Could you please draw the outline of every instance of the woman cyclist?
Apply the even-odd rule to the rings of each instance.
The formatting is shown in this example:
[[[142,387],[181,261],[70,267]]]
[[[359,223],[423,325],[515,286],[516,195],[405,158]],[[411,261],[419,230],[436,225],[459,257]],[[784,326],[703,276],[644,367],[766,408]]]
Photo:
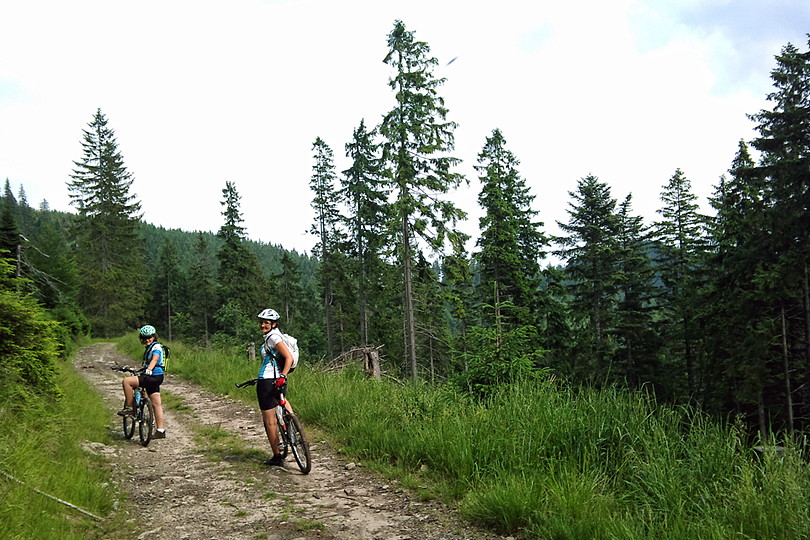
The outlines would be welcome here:
[[[283,466],[283,458],[279,451],[279,443],[275,408],[279,403],[280,393],[286,393],[286,379],[293,366],[293,355],[283,340],[278,323],[280,316],[274,309],[264,309],[258,314],[260,329],[265,338],[261,350],[262,364],[259,370],[257,386],[257,396],[262,415],[264,427],[274,456],[266,463],[271,466]],[[287,401],[286,408],[292,413],[291,407]]]
[[[142,365],[144,369],[143,374],[136,376],[129,376],[123,379],[122,384],[125,397],[125,407],[117,413],[122,416],[133,415],[134,390],[139,386],[145,388],[154,406],[155,416],[156,432],[152,438],[161,439],[165,438],[164,418],[160,390],[164,377],[164,348],[158,343],[155,328],[150,325],[145,325],[139,329],[140,342],[145,346],[145,350]]]

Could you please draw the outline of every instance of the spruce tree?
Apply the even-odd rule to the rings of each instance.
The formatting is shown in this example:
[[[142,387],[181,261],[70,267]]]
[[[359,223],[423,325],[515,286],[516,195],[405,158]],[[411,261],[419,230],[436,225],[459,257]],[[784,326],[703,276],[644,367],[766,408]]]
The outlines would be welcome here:
[[[126,168],[113,131],[108,125],[106,116],[98,109],[88,129],[83,130],[82,158],[74,162],[75,168],[68,184],[71,200],[78,212],[75,234],[77,242],[76,258],[81,280],[80,302],[91,324],[95,334],[106,337],[118,335],[141,324],[146,298],[143,284],[148,283],[141,240],[137,233],[140,220],[140,204],[130,192],[133,176]]]
[[[775,90],[767,96],[773,107],[750,116],[756,122],[759,135],[751,144],[762,153],[758,169],[765,179],[763,199],[765,228],[769,233],[768,252],[764,257],[756,277],[764,298],[768,298],[771,321],[779,321],[773,328],[773,342],[778,344],[769,354],[775,367],[780,365],[782,373],[779,384],[765,389],[764,401],[777,405],[784,410],[789,431],[793,430],[793,388],[798,384],[805,388],[804,401],[808,401],[807,387],[810,379],[810,194],[807,186],[810,173],[810,53],[800,51],[789,43],[776,58],[777,65],[771,74]],[[799,380],[791,380],[797,372],[803,373]],[[805,402],[805,412],[810,406]]]
[[[704,366],[706,385],[702,402],[705,408],[723,414],[731,410],[754,410],[761,407],[761,398],[767,374],[765,361],[772,337],[765,329],[770,327],[768,301],[759,290],[756,276],[767,250],[768,236],[764,221],[763,177],[757,169],[745,142],[739,141],[738,151],[726,176],[722,176],[710,203],[716,213],[709,221],[708,236],[709,246],[703,267],[705,271],[705,285],[700,289],[698,323],[702,331],[706,356],[711,359]],[[765,410],[761,409],[757,415],[764,417]]]
[[[577,337],[576,349],[569,369],[575,376],[602,382],[610,371],[610,362],[615,351],[615,345],[612,338],[615,321],[618,287],[616,272],[620,256],[617,240],[618,224],[616,213],[616,201],[611,196],[609,186],[591,174],[579,180],[577,191],[568,193],[573,198],[568,211],[569,219],[568,223],[558,222],[559,228],[568,235],[556,239],[560,249],[556,253],[566,261],[565,271],[571,301],[570,306]]]
[[[495,129],[479,154],[476,169],[481,175],[482,189],[477,198],[485,213],[479,220],[481,235],[477,244],[480,250],[476,255],[479,265],[481,280],[480,286],[482,301],[495,304],[509,302],[513,307],[501,322],[511,325],[537,324],[537,297],[540,286],[540,261],[545,255],[543,250],[549,243],[539,228],[543,225],[535,220],[537,212],[531,208],[534,196],[530,195],[524,179],[520,175],[517,169],[520,161],[506,147],[506,142],[500,130]]]
[[[431,250],[440,251],[446,243],[462,245],[465,236],[455,229],[455,223],[466,215],[453,202],[444,198],[449,191],[459,185],[463,177],[451,170],[458,160],[448,154],[453,150],[455,123],[447,120],[448,110],[437,90],[445,81],[434,76],[433,70],[439,61],[429,55],[430,49],[427,43],[415,40],[413,32],[406,29],[402,21],[397,20],[388,38],[389,52],[383,60],[395,70],[388,84],[395,93],[396,105],[384,117],[379,130],[384,139],[383,154],[395,200],[393,205],[392,226],[397,240],[391,244],[398,247],[396,254],[402,274],[405,321],[405,340],[409,368],[413,379],[418,380],[416,328],[413,281],[413,265],[420,240]]]
[[[14,196],[8,178],[5,183],[4,192],[0,206],[0,257],[6,258],[12,261],[17,265],[18,253],[18,247],[21,241],[17,217],[17,201]]]
[[[379,152],[379,145],[374,142],[374,133],[367,130],[362,120],[360,124],[354,131],[352,141],[345,145],[346,155],[351,161],[351,166],[342,173],[340,197],[349,210],[345,225],[348,241],[346,251],[351,261],[350,270],[357,289],[359,345],[364,346],[369,345],[369,318],[382,304],[379,275],[385,270],[381,255],[384,250],[388,190],[385,184]]]
[[[160,249],[158,263],[154,273],[154,283],[153,308],[156,312],[153,320],[158,321],[165,330],[167,338],[170,342],[173,338],[172,318],[178,315],[179,309],[178,305],[180,301],[185,279],[179,263],[177,247],[170,237],[166,237]]]
[[[314,194],[312,206],[315,211],[315,222],[309,231],[319,239],[313,251],[320,259],[319,275],[322,292],[323,310],[326,321],[327,353],[330,358],[345,347],[342,337],[348,323],[346,318],[356,311],[348,307],[346,261],[344,250],[346,243],[345,234],[341,227],[344,220],[338,206],[339,201],[336,186],[337,180],[332,149],[318,136],[313,144],[314,162],[310,186]]]
[[[659,358],[661,342],[656,326],[654,302],[655,292],[655,272],[652,264],[649,234],[640,217],[632,214],[631,194],[619,206],[617,217],[617,264],[616,273],[618,297],[616,311],[615,335],[616,347],[614,367],[616,376],[625,379],[632,386],[640,386],[647,383],[654,383],[658,396],[666,396],[669,384],[670,373],[662,373]]]
[[[227,181],[223,192],[223,212],[224,222],[217,233],[222,243],[217,255],[219,261],[218,294],[221,306],[215,315],[218,329],[226,335],[235,337],[240,341],[249,341],[256,333],[256,315],[267,302],[267,283],[260,269],[257,257],[245,244],[246,237],[240,207],[240,197],[233,182]]]
[[[193,287],[193,292],[189,299],[189,313],[191,336],[196,337],[203,337],[203,343],[206,347],[210,347],[211,325],[213,315],[216,310],[216,262],[203,232],[198,232],[196,242],[194,246],[194,261],[189,271],[189,281]]]
[[[665,335],[672,350],[673,359],[684,368],[686,379],[685,395],[694,397],[699,390],[697,355],[699,350],[696,340],[699,334],[695,325],[697,306],[696,293],[701,284],[699,267],[706,250],[705,228],[707,219],[698,212],[697,198],[691,191],[691,183],[680,169],[677,169],[661,193],[662,206],[658,211],[663,219],[654,224],[658,255],[656,260],[658,272],[664,285],[660,299],[666,321]]]

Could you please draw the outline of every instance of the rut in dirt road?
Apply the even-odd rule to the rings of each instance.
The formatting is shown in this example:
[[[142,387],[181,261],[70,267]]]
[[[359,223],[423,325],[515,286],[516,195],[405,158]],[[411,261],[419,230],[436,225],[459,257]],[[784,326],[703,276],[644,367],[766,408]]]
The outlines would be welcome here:
[[[310,439],[313,466],[310,475],[302,475],[290,455],[284,469],[262,466],[270,451],[257,409],[210,392],[169,374],[163,384],[164,404],[169,394],[183,405],[165,410],[167,438],[153,441],[144,448],[136,440],[123,440],[120,417],[114,415],[122,403],[121,376],[109,366],[132,365],[134,361],[117,351],[113,343],[99,343],[83,348],[76,356],[75,367],[98,390],[110,412],[115,441],[112,445],[88,444],[88,450],[105,455],[114,466],[118,484],[134,504],[122,503],[120,509],[131,514],[129,521],[142,538],[225,539],[267,538],[272,539],[383,539],[387,540],[426,539],[485,539],[500,538],[464,524],[452,510],[432,502],[419,502],[412,494],[340,457],[320,438]],[[239,441],[239,445],[216,444],[223,435]]]

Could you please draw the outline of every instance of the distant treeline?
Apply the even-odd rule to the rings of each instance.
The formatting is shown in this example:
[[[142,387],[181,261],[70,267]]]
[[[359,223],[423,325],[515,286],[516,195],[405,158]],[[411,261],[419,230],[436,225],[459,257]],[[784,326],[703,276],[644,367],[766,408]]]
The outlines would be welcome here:
[[[22,186],[16,198],[7,179],[2,202],[0,247],[26,282],[24,288],[72,332],[115,337],[149,321],[168,339],[241,346],[257,337],[255,314],[266,305],[280,311],[285,329],[299,338],[305,362],[325,361],[350,352],[380,351],[388,376],[455,385],[480,397],[510,382],[535,378],[552,371],[576,384],[646,388],[662,400],[692,404],[723,417],[740,416],[754,429],[792,432],[805,429],[810,413],[810,134],[810,55],[788,44],[776,58],[769,109],[751,114],[760,136],[743,142],[710,200],[715,215],[701,215],[686,172],[679,169],[662,182],[660,220],[646,225],[633,211],[631,194],[615,199],[609,186],[593,175],[578,179],[559,238],[547,236],[516,158],[499,129],[493,129],[478,157],[480,229],[472,254],[464,250],[469,240],[455,225],[466,216],[446,196],[463,179],[453,171],[459,160],[452,157],[454,123],[448,122],[428,47],[397,21],[388,39],[396,106],[372,129],[361,122],[344,148],[353,165],[345,171],[335,171],[332,149],[319,137],[313,143],[312,203],[316,217],[311,230],[318,240],[312,257],[246,239],[235,183],[224,181],[222,226],[216,233],[167,230],[141,222],[139,202],[128,192],[132,180],[104,114],[98,110],[85,133],[84,150],[68,185],[77,215],[29,207]],[[544,262],[552,251],[562,263],[555,267]]]

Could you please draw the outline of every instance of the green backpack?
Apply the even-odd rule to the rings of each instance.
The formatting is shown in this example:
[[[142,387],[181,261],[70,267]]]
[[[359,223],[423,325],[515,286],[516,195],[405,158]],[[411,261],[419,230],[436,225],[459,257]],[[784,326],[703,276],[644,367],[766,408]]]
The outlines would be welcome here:
[[[167,370],[168,360],[170,356],[170,348],[168,345],[160,344],[163,350],[163,354],[160,367],[161,367],[165,373]],[[150,355],[153,348],[155,344],[159,342],[155,342],[151,345],[145,350],[144,355],[144,366],[148,365]]]

